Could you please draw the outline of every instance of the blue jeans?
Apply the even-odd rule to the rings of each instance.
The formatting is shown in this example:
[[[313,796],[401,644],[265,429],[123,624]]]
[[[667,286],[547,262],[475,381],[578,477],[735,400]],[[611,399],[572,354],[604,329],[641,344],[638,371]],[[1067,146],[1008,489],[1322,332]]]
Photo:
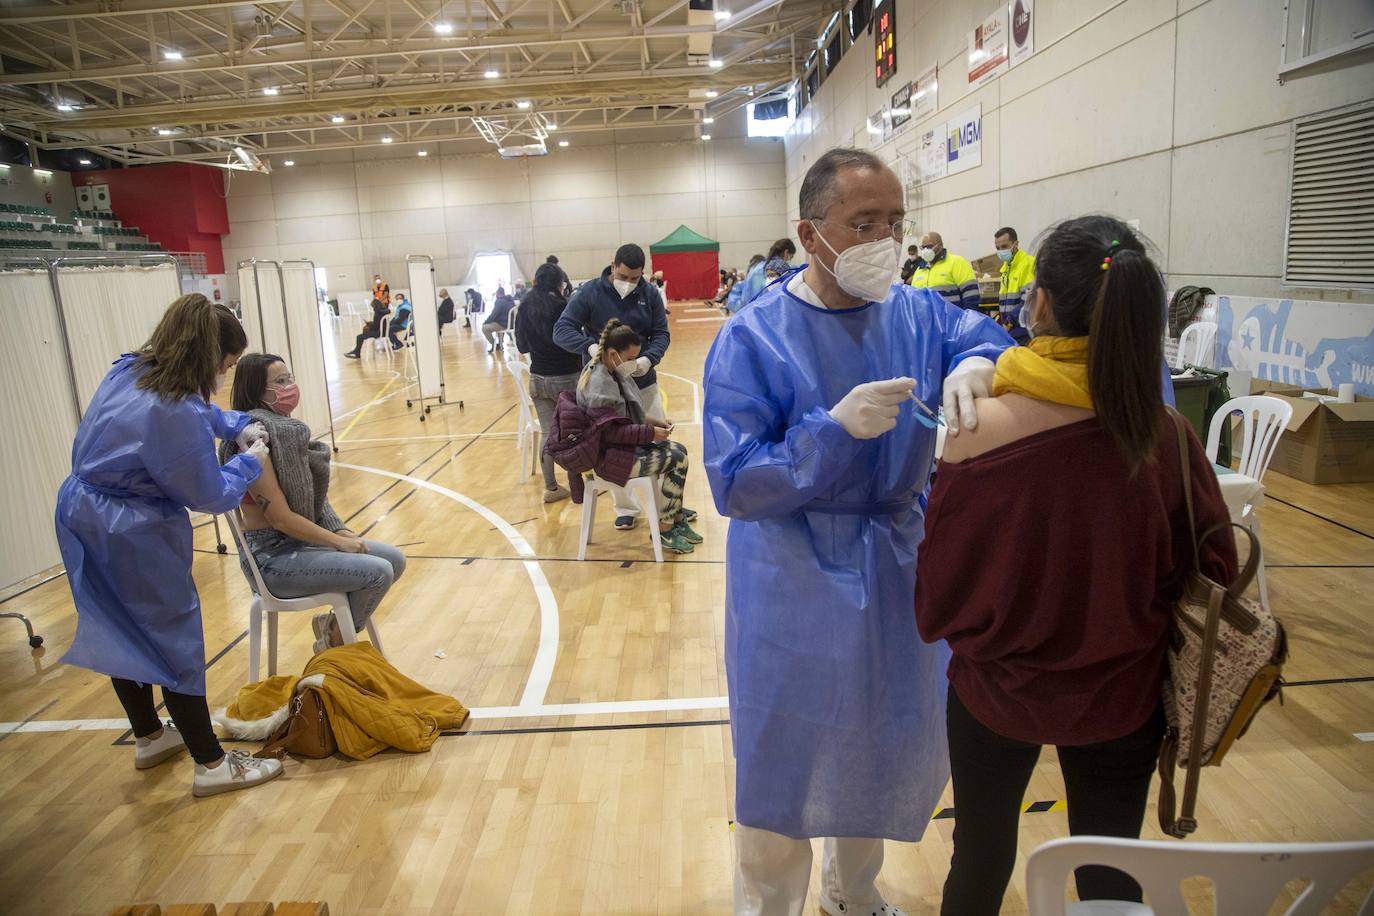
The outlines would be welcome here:
[[[278,598],[297,598],[325,592],[345,592],[348,596],[355,632],[363,628],[393,583],[400,578],[406,567],[405,557],[400,548],[366,539],[368,554],[355,554],[307,543],[290,537],[274,529],[267,528],[244,532],[247,545],[257,563],[267,589]],[[241,557],[241,568],[252,583],[251,572]]]

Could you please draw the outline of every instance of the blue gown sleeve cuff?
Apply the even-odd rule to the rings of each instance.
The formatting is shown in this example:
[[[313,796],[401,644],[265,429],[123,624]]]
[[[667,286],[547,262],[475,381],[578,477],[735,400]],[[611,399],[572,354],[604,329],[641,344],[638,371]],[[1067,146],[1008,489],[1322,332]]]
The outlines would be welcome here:
[[[234,439],[253,420],[248,413],[231,410],[227,411],[222,410],[216,405],[210,403],[211,413],[211,422],[216,437],[226,441]]]

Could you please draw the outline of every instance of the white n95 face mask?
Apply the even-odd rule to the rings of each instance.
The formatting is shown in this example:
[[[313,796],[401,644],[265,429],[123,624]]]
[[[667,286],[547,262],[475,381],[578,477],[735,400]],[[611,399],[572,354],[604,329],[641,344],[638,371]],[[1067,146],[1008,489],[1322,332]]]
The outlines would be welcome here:
[[[929,247],[923,247],[918,250],[918,256],[929,264],[933,261],[935,252],[933,248]]]
[[[879,302],[886,299],[899,273],[901,250],[901,241],[889,238],[859,244],[837,253],[817,230],[817,237],[837,257],[832,273],[841,289],[851,295],[864,300]]]
[[[614,287],[621,298],[627,297],[637,286],[636,282],[615,279],[613,282]]]

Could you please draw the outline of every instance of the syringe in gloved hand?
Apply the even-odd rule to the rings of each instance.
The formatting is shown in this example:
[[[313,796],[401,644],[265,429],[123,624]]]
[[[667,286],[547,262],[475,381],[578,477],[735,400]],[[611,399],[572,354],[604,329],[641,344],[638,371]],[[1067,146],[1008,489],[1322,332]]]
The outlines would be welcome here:
[[[913,390],[911,394],[911,400],[919,409],[916,418],[923,425],[929,428],[934,429],[946,425],[942,417],[938,416],[918,397]]]

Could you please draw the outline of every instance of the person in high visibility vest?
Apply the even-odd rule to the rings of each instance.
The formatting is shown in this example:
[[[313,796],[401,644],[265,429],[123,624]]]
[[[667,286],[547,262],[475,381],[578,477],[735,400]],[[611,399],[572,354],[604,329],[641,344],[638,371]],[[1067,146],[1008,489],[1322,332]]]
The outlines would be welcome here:
[[[938,293],[951,304],[967,309],[978,309],[981,297],[976,276],[968,260],[945,250],[940,233],[928,231],[921,239],[918,251],[919,262],[909,282],[912,287],[928,288]]]
[[[1028,330],[1022,326],[1020,318],[1027,291],[1035,279],[1035,258],[1019,248],[1016,229],[1004,226],[995,233],[995,247],[1001,262],[1001,280],[999,296],[999,324],[1010,333],[1019,345],[1027,344],[1030,336]]]

